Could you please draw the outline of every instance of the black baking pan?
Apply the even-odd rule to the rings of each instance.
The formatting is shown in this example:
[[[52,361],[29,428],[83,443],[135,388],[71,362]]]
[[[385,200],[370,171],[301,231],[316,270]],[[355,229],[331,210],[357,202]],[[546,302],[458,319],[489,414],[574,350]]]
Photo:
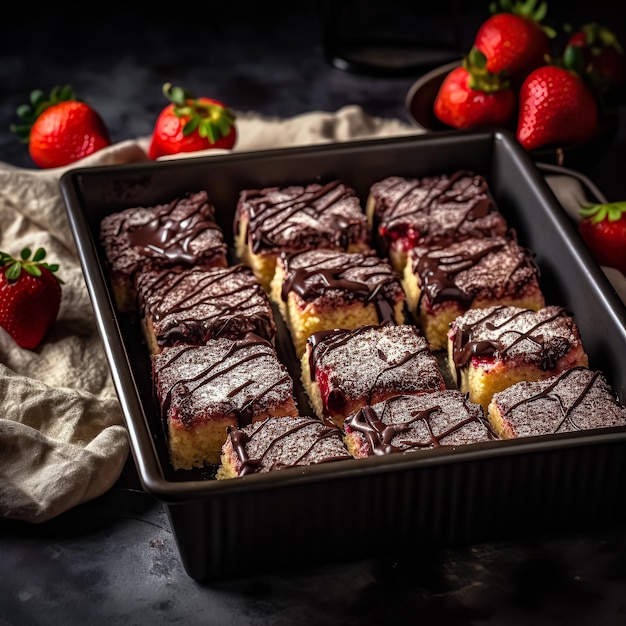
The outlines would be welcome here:
[[[161,162],[74,169],[63,175],[60,184],[97,322],[129,432],[132,452],[143,488],[165,505],[186,572],[196,580],[211,580],[319,563],[372,557],[415,558],[426,548],[587,527],[626,519],[626,499],[619,496],[626,477],[626,429],[619,428],[491,442],[288,469],[217,482],[209,472],[171,470],[163,427],[152,393],[149,356],[136,318],[116,312],[98,235],[102,216],[128,207],[154,205],[193,190],[206,189],[217,208],[217,218],[231,244],[234,210],[241,189],[339,179],[353,186],[364,203],[371,183],[389,175],[423,176],[469,169],[486,176],[498,206],[523,244],[535,251],[546,303],[565,306],[578,324],[592,368],[601,369],[623,403],[626,398],[626,308],[588,251],[532,160],[506,131],[460,131],[191,158]],[[300,371],[283,326],[279,323],[278,351],[298,384]],[[302,414],[309,410],[301,390],[296,386]]]

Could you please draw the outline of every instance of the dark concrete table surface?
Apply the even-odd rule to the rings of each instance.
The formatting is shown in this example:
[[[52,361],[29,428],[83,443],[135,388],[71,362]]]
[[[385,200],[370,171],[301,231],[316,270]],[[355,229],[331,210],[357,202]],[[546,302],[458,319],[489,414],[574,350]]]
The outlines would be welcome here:
[[[184,572],[163,506],[141,490],[131,458],[117,484],[105,495],[40,526],[4,520],[0,525],[0,625],[37,624],[368,624],[395,623],[498,625],[614,625],[626,623],[626,528],[620,525],[442,549],[417,562],[371,560],[333,564],[207,584],[197,583]],[[57,84],[71,83],[84,99],[95,103],[111,129],[113,142],[149,134],[163,103],[160,86],[166,81],[224,100],[237,110],[286,117],[313,110],[334,110],[357,103],[370,115],[408,120],[403,100],[421,70],[404,75],[374,75],[340,70],[326,59],[324,43],[327,32],[322,5],[306,2],[290,8],[280,3],[231,3],[158,7],[154,4],[118,10],[113,6],[65,9],[11,5],[0,42],[0,161],[32,168],[26,150],[7,129],[16,120],[15,110],[34,88],[48,89]],[[455,43],[464,51],[483,11],[468,11],[462,3],[445,2],[416,15],[414,32]],[[603,157],[589,166],[586,172],[611,200],[626,199],[626,133],[623,113],[615,139]],[[556,9],[570,18],[612,19],[614,6],[600,2],[588,7],[562,3]],[[360,3],[359,18],[366,19],[365,9],[375,11],[369,3]],[[334,11],[358,4],[337,2]]]

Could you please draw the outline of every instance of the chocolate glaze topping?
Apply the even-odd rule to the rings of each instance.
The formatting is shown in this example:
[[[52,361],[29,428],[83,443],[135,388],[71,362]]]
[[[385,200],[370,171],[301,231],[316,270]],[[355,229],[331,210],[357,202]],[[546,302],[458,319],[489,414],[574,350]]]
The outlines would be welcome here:
[[[394,303],[404,296],[399,277],[386,259],[381,259],[373,254],[347,253],[342,251],[320,250],[309,250],[290,254],[282,254],[285,273],[281,294],[282,300],[287,301],[289,292],[294,292],[304,300],[309,301],[333,292],[341,292],[350,301],[372,302],[376,306],[379,322],[394,321],[393,309]]]
[[[234,225],[236,233],[239,229],[239,224],[244,213],[248,214],[248,239],[253,253],[257,254],[264,249],[301,249],[320,246],[346,249],[351,243],[364,241],[368,239],[367,221],[354,190],[339,181],[335,180],[323,185],[315,183],[305,187],[293,186],[282,188],[275,187],[258,190],[245,190],[241,192]]]
[[[238,475],[242,476],[252,473],[305,465],[323,463],[351,458],[342,441],[342,431],[331,424],[325,423],[313,418],[302,417],[298,418],[271,418],[243,429],[229,429],[229,435],[234,451],[240,463]]]
[[[309,338],[309,366],[312,381],[318,379],[322,401],[322,410],[326,417],[344,413],[348,404],[352,406],[365,402],[370,405],[376,396],[380,399],[391,394],[410,393],[442,389],[445,385],[436,361],[426,340],[415,326],[384,323],[378,326],[363,326],[353,330],[337,329],[329,331],[319,331]]]
[[[214,210],[205,191],[189,193],[166,204],[146,208],[142,207],[132,208],[106,216],[101,223],[101,237],[108,260],[116,271],[134,273],[139,269],[147,267],[146,262],[152,267],[169,267],[176,265],[216,264],[216,259],[225,259],[226,247],[221,230],[214,220]]]

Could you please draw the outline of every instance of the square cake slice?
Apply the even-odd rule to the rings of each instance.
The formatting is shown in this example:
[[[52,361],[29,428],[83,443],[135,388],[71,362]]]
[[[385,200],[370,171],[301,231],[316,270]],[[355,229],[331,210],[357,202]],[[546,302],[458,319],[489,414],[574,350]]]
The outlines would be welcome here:
[[[171,463],[174,469],[189,469],[219,463],[221,448],[225,441],[228,427],[242,426],[269,418],[293,417],[298,415],[293,390],[293,381],[284,365],[279,361],[274,348],[267,340],[250,333],[242,339],[234,340],[223,338],[214,339],[202,346],[183,345],[168,347],[152,357],[154,387],[166,426]]]
[[[100,224],[100,239],[109,269],[115,303],[120,312],[135,313],[137,308],[135,285],[136,276],[139,270],[158,269],[179,265],[184,266],[211,267],[227,265],[227,248],[222,231],[214,219],[215,210],[209,199],[206,190],[195,193],[188,193],[167,203],[149,207],[133,207],[105,216]]]
[[[353,329],[360,326],[380,324],[385,321],[400,323],[405,322],[405,296],[398,273],[394,271],[388,260],[379,258],[373,251],[366,253],[350,253],[336,250],[320,249],[281,255],[278,260],[275,275],[271,285],[270,297],[277,305],[289,329],[298,359],[304,354],[307,338],[315,332],[337,328]]]
[[[370,235],[366,217],[355,190],[335,179],[327,184],[312,183],[305,186],[272,187],[256,190],[250,189],[241,191],[236,209],[234,224],[236,252],[241,261],[251,266],[265,290],[269,290],[277,259],[281,252],[290,253],[307,249],[328,248],[354,252],[361,252],[370,249]]]
[[[364,407],[355,413],[347,417],[344,423],[345,441],[348,449],[355,458],[363,458],[374,455],[384,455],[392,453],[420,451],[442,446],[456,446],[494,440],[495,438],[486,421],[481,407],[468,401],[462,393],[454,389],[447,389],[442,391],[417,395],[401,395],[373,405]]]
[[[216,475],[217,480],[239,477],[253,473],[264,473],[274,470],[352,459],[343,442],[343,433],[339,428],[310,417],[296,417],[289,419],[269,419],[240,428],[231,428],[222,449],[221,462]]]
[[[484,177],[466,170],[459,170],[450,175],[445,174],[420,178],[407,178],[400,176],[390,176],[374,183],[371,187],[366,206],[366,211],[374,243],[380,255],[388,255],[395,269],[401,273],[405,265],[407,251],[417,245],[428,245],[474,237],[504,235],[507,229],[506,220],[497,208]]]
[[[362,326],[352,330],[336,329],[316,333],[308,338],[306,350],[301,359],[301,379],[317,416],[322,420],[328,418],[340,428],[346,416],[369,404],[380,402],[394,395],[423,393],[445,389],[445,383],[436,358],[430,350],[428,343],[415,326],[386,323],[379,325]]]
[[[434,245],[429,247],[417,246],[409,251],[403,277],[403,284],[407,297],[407,307],[434,350],[446,349],[447,335],[450,323],[469,308],[484,308],[496,305],[513,305],[521,308],[538,309],[545,305],[539,282],[539,272],[531,251],[519,245],[514,237],[497,236],[493,237],[472,238],[444,245]]]
[[[588,367],[588,358],[581,341],[580,333],[573,319],[562,307],[550,305],[536,311],[512,306],[495,306],[484,309],[470,309],[452,323],[448,337],[448,363],[451,375],[463,393],[468,393],[471,401],[481,404],[486,411],[493,395],[520,381],[534,381],[549,378],[577,366]]]
[[[273,342],[276,332],[276,328],[269,298],[248,266],[239,264],[224,268],[175,268],[140,272],[137,277],[137,286],[139,310],[142,327],[151,353],[158,353],[166,346],[184,343],[199,345],[217,337],[238,338],[252,332]]]
[[[494,395],[488,407],[488,418],[493,428],[500,438],[504,439],[579,431],[589,429],[626,426],[626,409],[618,400],[601,371],[593,371],[586,368],[576,367],[565,371],[559,375],[542,381],[524,381],[517,383]]]

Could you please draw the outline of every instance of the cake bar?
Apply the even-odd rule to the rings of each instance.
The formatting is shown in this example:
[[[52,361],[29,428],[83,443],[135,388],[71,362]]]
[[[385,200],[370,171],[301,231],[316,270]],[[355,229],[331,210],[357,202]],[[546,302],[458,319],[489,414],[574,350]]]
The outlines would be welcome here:
[[[179,267],[161,270],[149,270],[138,274],[136,282],[141,323],[151,353],[160,352],[163,347],[184,343],[199,345],[215,337],[240,338],[250,331],[273,342],[276,332],[276,328],[269,298],[248,266],[240,264],[225,268],[189,268]]]
[[[418,328],[412,325],[397,325],[386,322],[380,325],[362,326],[352,330],[338,329],[317,332],[308,338],[305,352],[301,359],[301,377],[312,406],[320,419],[329,419],[339,427],[343,425],[344,418],[367,404],[374,404],[395,395],[421,393],[445,389],[445,383],[436,359]]]
[[[337,328],[353,329],[360,326],[380,324],[385,321],[400,323],[405,322],[405,296],[399,276],[392,268],[388,260],[379,258],[373,251],[366,253],[350,253],[336,250],[321,249],[283,255],[278,258],[274,279],[271,284],[270,298],[276,303],[289,329],[298,359],[304,354],[307,338],[315,332]]]
[[[395,269],[401,273],[406,263],[406,252],[416,245],[428,245],[464,239],[470,237],[504,235],[507,229],[506,221],[497,208],[484,177],[466,170],[459,170],[450,175],[445,174],[420,178],[407,178],[400,176],[391,176],[376,182],[371,186],[366,208],[368,222],[373,233],[373,241],[380,255],[388,255]]]
[[[542,381],[525,381],[519,382],[494,395],[488,407],[488,419],[498,436],[504,439],[578,431],[599,428],[626,426],[626,408],[620,404],[605,378],[602,372],[576,366],[556,376]]]
[[[110,275],[114,300],[119,311],[125,313],[135,313],[137,308],[135,285],[136,276],[139,270],[156,269],[177,266],[214,267],[227,265],[227,248],[222,231],[214,219],[215,210],[209,199],[206,190],[195,193],[188,193],[167,203],[149,207],[134,207],[107,215],[102,219],[100,227],[100,239],[105,255]]]
[[[481,407],[468,401],[462,393],[454,389],[448,389],[425,394],[397,396],[373,405],[367,405],[345,419],[344,426],[346,446],[355,458],[363,458],[374,455],[385,455],[393,453],[420,451],[442,446],[454,446],[489,441],[495,438],[487,424]]]
[[[353,189],[339,181],[335,180],[325,184],[314,183],[304,186],[270,187],[256,190],[252,189],[243,190],[240,194],[235,214],[234,229],[237,256],[243,262],[251,266],[263,287],[267,291],[274,273],[276,260],[281,252],[290,253],[307,249],[328,248],[356,252],[369,250],[369,231],[365,214]]]
[[[188,469],[219,463],[221,448],[225,441],[228,427],[243,426],[268,418],[281,418],[298,414],[293,392],[293,382],[286,368],[278,359],[273,346],[265,339],[250,333],[242,339],[234,340],[223,338],[214,339],[202,346],[183,345],[167,347],[152,357],[154,386],[167,431],[171,464],[176,469]]]
[[[497,305],[510,305],[537,310],[545,305],[539,282],[539,272],[531,251],[519,245],[513,235],[509,237],[504,236],[473,238],[445,245],[417,246],[409,251],[403,275],[403,284],[407,297],[408,309],[428,340],[433,350],[446,349],[447,335],[450,323],[469,308],[484,308]]]
[[[222,449],[221,462],[216,475],[217,480],[239,477],[254,473],[264,473],[274,470],[324,463],[353,458],[348,452],[343,442],[341,430],[331,424],[326,424],[315,418],[302,416],[293,418],[277,419],[267,419],[242,428],[231,428]]]
[[[537,311],[511,306],[496,306],[483,309],[470,309],[452,323],[448,337],[448,362],[451,374],[461,391],[469,394],[469,399],[483,406],[486,412],[492,395],[520,381],[543,380],[576,366],[588,367],[588,358],[582,344],[578,328],[573,320],[562,307],[551,305]]]

